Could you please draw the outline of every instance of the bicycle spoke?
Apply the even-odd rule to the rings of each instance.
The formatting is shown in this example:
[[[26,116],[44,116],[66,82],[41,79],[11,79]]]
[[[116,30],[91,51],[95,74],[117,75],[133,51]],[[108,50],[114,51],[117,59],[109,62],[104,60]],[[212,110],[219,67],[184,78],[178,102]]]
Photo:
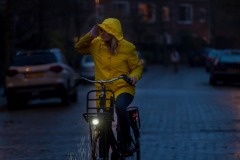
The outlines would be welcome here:
[[[99,157],[99,135],[98,131],[94,130],[93,132],[92,141],[92,160],[97,160]]]
[[[136,160],[140,160],[140,134],[139,130],[136,125],[137,125],[137,122],[136,121],[132,121],[131,128],[130,127],[130,132],[132,139],[132,145],[134,146],[135,150],[132,156],[130,157],[126,157],[125,160],[129,160],[131,159]]]

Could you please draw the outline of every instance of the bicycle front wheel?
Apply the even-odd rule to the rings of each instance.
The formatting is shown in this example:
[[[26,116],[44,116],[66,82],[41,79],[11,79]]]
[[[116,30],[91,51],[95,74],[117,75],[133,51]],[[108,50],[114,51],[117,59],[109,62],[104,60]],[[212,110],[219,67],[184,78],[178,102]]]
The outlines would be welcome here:
[[[99,131],[100,130],[95,129],[92,134],[92,150],[91,148],[92,154],[92,160],[108,160],[109,158],[108,159],[109,155],[108,157],[109,151],[109,143],[108,143],[106,134]]]
[[[100,135],[98,131],[99,130],[94,130],[92,134],[92,151],[91,149],[92,153],[92,160],[97,160],[98,157],[99,159],[99,139]]]

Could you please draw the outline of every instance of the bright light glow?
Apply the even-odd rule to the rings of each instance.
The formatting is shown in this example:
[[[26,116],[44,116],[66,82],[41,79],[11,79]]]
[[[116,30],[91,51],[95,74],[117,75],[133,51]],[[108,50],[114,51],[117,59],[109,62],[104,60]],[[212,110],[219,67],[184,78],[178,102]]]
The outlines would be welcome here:
[[[101,0],[95,0],[95,4],[98,6],[100,2],[99,1]]]
[[[29,66],[28,68],[27,66],[25,69],[26,72],[29,72],[30,70]]]
[[[92,124],[94,125],[98,125],[99,124],[99,120],[95,118],[93,119],[92,120]]]

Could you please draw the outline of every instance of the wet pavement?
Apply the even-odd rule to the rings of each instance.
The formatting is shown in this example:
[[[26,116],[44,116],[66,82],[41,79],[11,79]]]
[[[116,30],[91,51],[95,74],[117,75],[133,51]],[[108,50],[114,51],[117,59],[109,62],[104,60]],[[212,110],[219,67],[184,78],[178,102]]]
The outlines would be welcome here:
[[[208,84],[208,75],[203,68],[190,68],[186,66],[181,66],[179,73],[175,74],[170,67],[166,68],[162,66],[155,65],[149,67],[147,72],[144,73],[142,80],[138,83],[136,96],[132,105],[136,105],[139,107],[141,119],[141,160],[148,160],[240,160],[240,87],[233,85],[221,85],[213,87]],[[6,108],[6,101],[4,97],[0,97],[0,160],[87,160],[88,152],[87,141],[88,129],[86,124],[82,117],[84,110],[86,92],[93,87],[89,85],[83,85],[79,87],[79,102],[66,107],[54,101],[49,101],[38,104],[38,102],[23,109],[15,111],[8,111]]]
[[[158,68],[153,68],[154,72],[148,74],[144,77],[144,81],[150,80],[140,87],[136,101],[136,104],[141,107],[142,119],[142,158],[145,160],[153,159],[154,160],[235,160],[240,159],[240,97],[239,86],[231,85],[221,85],[213,87],[208,84],[208,74],[201,68],[183,68],[179,73],[174,75],[169,69],[164,70],[160,69],[157,76]]]

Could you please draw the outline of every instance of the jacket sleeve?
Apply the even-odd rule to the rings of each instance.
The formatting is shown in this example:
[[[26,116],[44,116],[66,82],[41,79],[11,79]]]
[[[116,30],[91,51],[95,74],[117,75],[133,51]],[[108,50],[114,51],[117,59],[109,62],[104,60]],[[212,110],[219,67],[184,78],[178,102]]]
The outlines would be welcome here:
[[[135,46],[134,48],[131,49],[131,53],[128,59],[129,69],[130,67],[130,72],[129,76],[131,77],[135,77],[138,80],[140,80],[142,75],[143,69],[143,67],[138,57]]]
[[[90,35],[90,33],[88,33],[86,34],[79,39],[75,44],[74,46],[77,52],[79,52],[81,54],[90,54],[90,47],[92,39]]]

